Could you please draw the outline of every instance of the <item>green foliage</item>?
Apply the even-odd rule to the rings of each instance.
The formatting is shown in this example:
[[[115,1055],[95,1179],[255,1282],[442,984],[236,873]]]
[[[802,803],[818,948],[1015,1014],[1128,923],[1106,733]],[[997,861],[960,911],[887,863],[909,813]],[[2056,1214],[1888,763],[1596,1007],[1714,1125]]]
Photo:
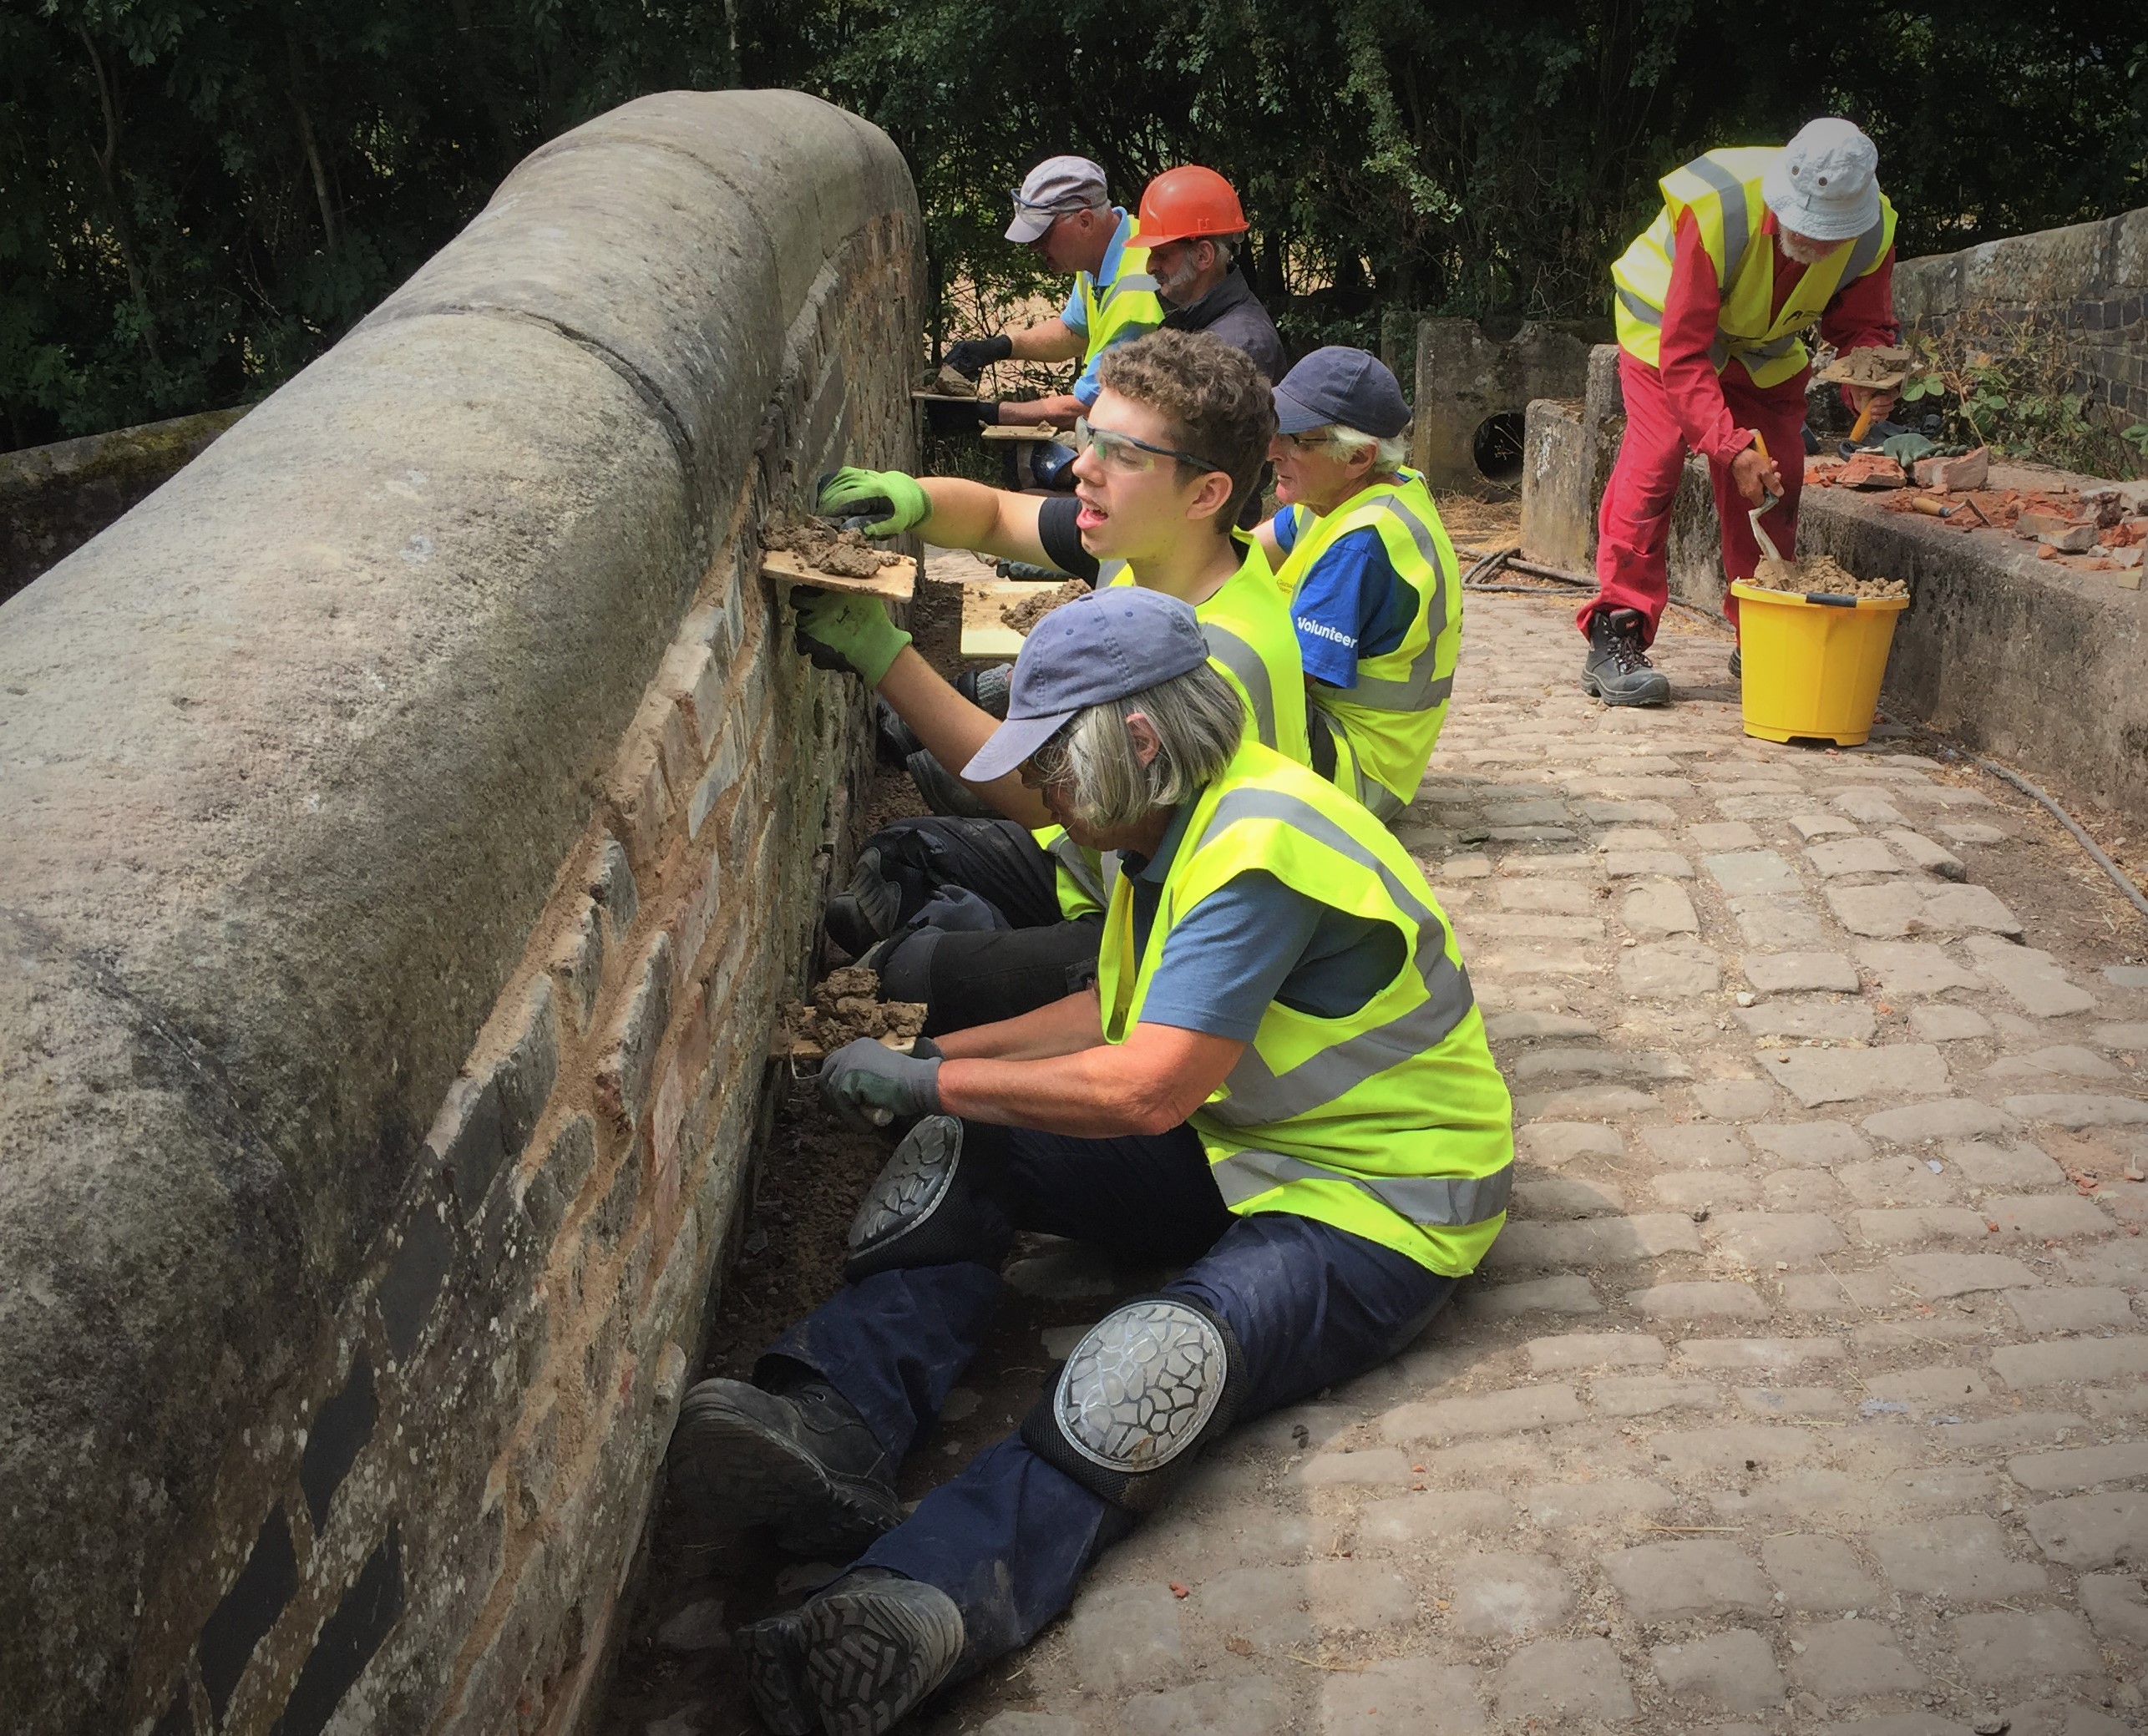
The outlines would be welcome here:
[[[13,0],[0,10],[0,437],[17,444],[256,397],[304,366],[471,217],[512,164],[546,139],[633,95],[663,88],[782,84],[813,90],[877,120],[906,151],[924,199],[942,319],[985,324],[1018,296],[1061,291],[1001,238],[1009,190],[1040,155],[1077,149],[1103,162],[1122,199],[1173,163],[1207,161],[1238,185],[1254,225],[1247,265],[1293,342],[1375,341],[1383,308],[1538,316],[1603,315],[1608,263],[1655,209],[1655,179],[1700,148],[1781,138],[1816,112],[1847,113],[1875,134],[1907,255],[2116,211],[2148,198],[2148,68],[2108,8],[2020,8],[2012,0],[1809,0],[1791,24],[1726,0],[1547,0],[1526,9],[1427,0],[1198,0],[1173,12],[1117,0]]]
[[[2120,430],[2088,390],[2086,357],[2077,338],[2055,317],[1973,309],[1948,321],[1942,329],[1915,335],[1911,374],[1902,387],[1902,399],[1940,411],[1950,438],[1988,447],[1994,454],[2035,458],[2094,476],[2125,476],[2148,455],[2148,443],[2136,455],[2130,450],[2140,430]]]

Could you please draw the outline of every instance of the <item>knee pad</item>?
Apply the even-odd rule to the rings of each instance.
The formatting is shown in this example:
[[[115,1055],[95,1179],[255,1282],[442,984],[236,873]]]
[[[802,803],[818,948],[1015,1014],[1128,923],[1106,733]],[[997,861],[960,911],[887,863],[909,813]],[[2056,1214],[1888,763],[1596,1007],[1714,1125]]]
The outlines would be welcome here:
[[[1034,1453],[1084,1487],[1130,1513],[1149,1512],[1186,1475],[1206,1445],[1230,1429],[1245,1386],[1243,1352],[1229,1324],[1212,1311],[1183,1295],[1162,1293],[1130,1299],[1099,1322],[1075,1348],[1046,1394],[1024,1419],[1020,1435]]]
[[[971,1131],[956,1117],[935,1115],[920,1120],[903,1139],[861,1202],[847,1237],[846,1282],[855,1283],[884,1271],[975,1261],[996,1267],[1011,1239],[1011,1231],[983,1184],[989,1158]]]

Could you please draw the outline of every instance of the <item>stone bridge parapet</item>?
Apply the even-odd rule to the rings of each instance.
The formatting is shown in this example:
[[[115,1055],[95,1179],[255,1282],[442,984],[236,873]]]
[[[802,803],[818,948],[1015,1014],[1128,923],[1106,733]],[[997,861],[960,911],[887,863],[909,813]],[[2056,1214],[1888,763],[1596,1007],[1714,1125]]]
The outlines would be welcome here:
[[[843,449],[877,463],[910,461],[909,373],[923,298],[919,215],[899,154],[865,122],[796,92],[645,98],[554,140],[519,166],[468,229],[342,342],[148,500],[0,609],[0,1730],[55,1734],[571,1730],[586,1713],[760,1119],[772,1006],[800,973],[865,736],[855,688],[794,658],[757,561],[757,525]]]

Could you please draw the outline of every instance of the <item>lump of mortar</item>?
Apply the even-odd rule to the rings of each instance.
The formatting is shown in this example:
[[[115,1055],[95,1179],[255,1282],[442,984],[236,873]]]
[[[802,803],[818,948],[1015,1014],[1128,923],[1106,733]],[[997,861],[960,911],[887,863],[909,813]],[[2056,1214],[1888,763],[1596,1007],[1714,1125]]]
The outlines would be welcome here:
[[[1004,625],[1026,636],[1046,615],[1069,603],[1092,594],[1091,587],[1080,580],[1071,578],[1051,591],[1038,591],[1001,609],[1001,618]]]
[[[927,389],[950,397],[975,397],[982,392],[982,382],[970,380],[949,365],[943,363],[935,376],[929,382]]]
[[[873,548],[859,530],[840,529],[811,519],[773,523],[762,529],[763,549],[790,551],[807,565],[833,575],[862,579],[874,578],[884,566],[903,564],[909,557]]]
[[[1822,383],[1857,385],[1882,387],[1900,384],[1907,377],[1911,352],[1905,347],[1867,347],[1852,351],[1830,365],[1820,377]]]
[[[1830,555],[1820,554],[1794,561],[1761,559],[1750,583],[1761,588],[1796,594],[1820,593],[1867,599],[1907,597],[1910,595],[1907,582],[1891,579],[1860,579],[1843,568]]]
[[[927,1010],[925,1004],[879,1000],[879,979],[874,969],[854,964],[833,971],[816,986],[811,1004],[789,1003],[782,1008],[772,1049],[774,1055],[816,1060],[861,1036],[875,1039],[904,1049],[919,1034]]]

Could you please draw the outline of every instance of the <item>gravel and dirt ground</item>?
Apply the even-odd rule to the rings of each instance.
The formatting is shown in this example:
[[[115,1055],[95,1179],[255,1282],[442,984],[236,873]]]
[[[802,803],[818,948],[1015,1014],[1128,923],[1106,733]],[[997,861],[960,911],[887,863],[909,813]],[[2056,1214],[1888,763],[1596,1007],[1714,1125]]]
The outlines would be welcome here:
[[[1442,893],[1516,1099],[1520,1166],[1514,1220],[1455,1308],[1391,1366],[1239,1431],[1168,1513],[1100,1561],[1071,1612],[1023,1653],[925,1708],[919,1728],[1006,1736],[1703,1733],[1714,1736],[2119,1736],[2147,1728],[2148,1415],[2148,929],[2044,812],[1933,741],[1891,727],[1860,751],[1778,747],[1741,735],[1725,635],[1674,615],[1657,646],[1677,702],[1659,711],[1609,711],[1580,694],[1569,595],[1472,597],[1453,711],[1431,776],[1397,830]],[[687,1549],[659,1512],[655,1556],[605,1728],[618,1736],[753,1729],[724,1634],[831,1573],[756,1552]],[[759,1342],[832,1286],[850,1207],[887,1144],[836,1133],[802,1086],[780,1104],[741,1265],[727,1276],[709,1367],[742,1371]],[[1016,1257],[1017,1301],[904,1479],[913,1497],[1011,1424],[1069,1333],[1154,1274],[1117,1272],[1071,1246],[1031,1243]]]

